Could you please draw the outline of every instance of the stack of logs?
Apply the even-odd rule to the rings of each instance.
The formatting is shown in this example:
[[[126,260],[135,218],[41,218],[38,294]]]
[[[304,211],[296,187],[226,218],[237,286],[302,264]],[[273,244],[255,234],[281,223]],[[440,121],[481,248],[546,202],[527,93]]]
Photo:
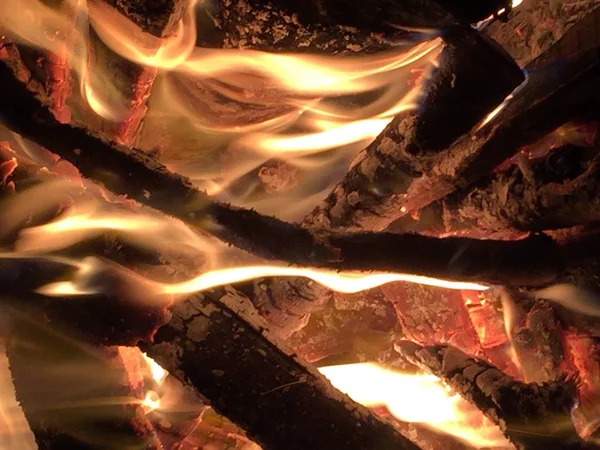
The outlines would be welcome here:
[[[597,287],[598,141],[595,134],[600,98],[600,12],[591,1],[569,6],[548,0],[530,0],[513,12],[504,1],[483,0],[473,9],[449,0],[365,3],[329,0],[298,5],[288,0],[222,0],[198,20],[217,25],[198,37],[198,45],[344,54],[387,50],[406,33],[397,26],[438,28],[445,43],[436,68],[424,82],[418,109],[397,116],[374,142],[361,152],[334,190],[299,226],[219,202],[195,188],[189,180],[169,171],[143,143],[156,142],[155,127],[141,127],[157,70],[134,65],[111,52],[92,32],[90,64],[110,68],[129,105],[129,117],[116,124],[97,119],[73,94],[67,55],[49,54],[15,45],[8,37],[0,43],[0,83],[5,91],[0,111],[5,126],[48,151],[46,169],[4,145],[0,145],[0,196],[9,206],[14,194],[61,177],[73,181],[72,199],[101,201],[108,210],[171,215],[200,230],[208,227],[217,238],[266,259],[333,269],[393,271],[502,286],[479,293],[396,283],[353,296],[338,295],[304,279],[274,279],[204,292],[173,304],[152,292],[136,274],[167,281],[186,280],[203,268],[176,248],[154,253],[137,249],[108,234],[68,250],[68,257],[98,255],[128,268],[129,272],[106,263],[96,276],[103,294],[56,300],[35,293],[38,287],[71,276],[76,268],[63,260],[7,257],[0,260],[0,277],[12,323],[7,349],[16,392],[39,448],[178,448],[198,423],[196,419],[177,430],[151,420],[137,404],[94,406],[93,417],[84,406],[66,414],[60,406],[100,398],[140,397],[144,381],[135,365],[141,363],[120,346],[138,346],[171,373],[170,383],[181,383],[244,431],[239,442],[253,441],[267,449],[461,449],[465,444],[414,424],[386,421],[334,390],[310,363],[368,358],[394,366],[431,371],[481,409],[519,449],[593,449],[592,438],[600,370],[597,339],[600,335],[594,293]],[[147,32],[159,37],[170,34],[186,8],[183,0],[113,0],[109,3]],[[12,250],[21,228],[46,222],[66,206],[59,201],[40,214],[0,215],[3,250]],[[477,31],[469,25],[504,9],[501,19]],[[512,100],[484,126],[480,121],[512,92]],[[542,288],[567,281],[581,288],[575,292]],[[74,370],[59,370],[63,361],[73,361]],[[89,384],[84,394],[73,386]],[[103,188],[82,183],[87,178]]]

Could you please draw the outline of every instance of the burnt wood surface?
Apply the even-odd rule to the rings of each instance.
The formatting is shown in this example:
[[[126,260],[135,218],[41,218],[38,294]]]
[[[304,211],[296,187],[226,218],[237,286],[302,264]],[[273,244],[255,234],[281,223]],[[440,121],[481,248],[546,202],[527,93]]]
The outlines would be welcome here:
[[[248,299],[233,291],[215,291],[208,295],[197,295],[171,308],[172,320],[157,332],[153,344],[141,344],[141,348],[172,374],[185,383],[195,386],[210,401],[212,406],[247,431],[248,435],[266,449],[329,449],[333,448],[356,449],[419,449],[415,445],[367,409],[354,403],[334,389],[319,373],[302,362],[292,351],[276,345],[266,329],[267,325],[258,314]]]
[[[442,345],[425,347],[404,340],[395,345],[396,350],[409,361],[441,378],[455,391],[477,406],[484,414],[497,424],[519,450],[532,449],[589,449],[598,448],[591,444],[582,442],[577,434],[570,416],[570,411],[574,404],[575,385],[564,380],[546,384],[527,384],[518,382],[488,363],[469,356],[454,347]]]
[[[525,161],[505,171],[483,179],[470,189],[448,196],[443,200],[444,214],[444,228],[446,232],[467,232],[475,228],[483,232],[495,232],[504,230],[537,231],[565,228],[600,221],[600,214],[597,196],[599,175],[598,158],[595,149],[567,145],[553,150],[547,157],[529,162]]]
[[[459,29],[452,32],[454,36],[438,56],[438,65],[423,83],[416,110],[399,114],[375,140],[355,158],[349,171],[333,191],[305,220],[305,224],[312,227],[351,230],[383,230],[395,219],[402,215],[403,198],[415,179],[431,167],[437,154],[443,151],[455,140],[473,127],[490,111],[504,100],[507,95],[523,81],[524,76],[514,62],[500,49],[473,31]]]
[[[574,58],[537,65],[534,60],[526,82],[500,112],[490,122],[457,140],[451,147],[438,155],[437,159],[421,177],[412,182],[406,191],[406,196],[399,199],[397,206],[403,208],[401,215],[417,210],[459,188],[464,188],[489,172],[509,157],[515,154],[520,147],[533,143],[566,122],[596,109],[600,101],[600,46]]]
[[[532,61],[546,51],[576,24],[581,32],[578,44],[583,47],[592,40],[591,36],[598,33],[598,28],[593,26],[585,28],[579,26],[580,20],[587,20],[587,16],[593,11],[597,12],[600,3],[596,0],[581,0],[574,2],[566,2],[551,0],[526,0],[513,10],[512,17],[507,22],[495,21],[484,29],[484,33],[492,38],[502,46],[517,62],[521,67],[525,67]]]
[[[109,143],[81,128],[58,123],[52,115],[26,87],[17,80],[5,60],[0,75],[8,93],[1,105],[8,126],[59,155],[76,166],[83,175],[104,185],[115,194],[123,194],[141,203],[177,217],[189,224],[206,229],[223,240],[267,259],[289,260],[297,264],[306,264],[337,269],[390,270],[461,280],[478,281],[507,284],[544,284],[552,281],[560,270],[560,261],[547,256],[554,254],[555,248],[550,240],[539,238],[513,243],[470,240],[441,240],[412,235],[371,234],[342,235],[314,234],[307,230],[249,210],[240,209],[213,201],[210,197],[194,188],[190,181],[169,171],[151,156],[137,150]],[[424,245],[431,246],[431,254],[438,254],[437,260],[422,259]],[[469,260],[459,255],[465,251],[477,260]],[[389,250],[394,248],[403,249],[401,254]],[[374,248],[385,249],[385,252],[372,252]],[[516,265],[519,260],[528,263]]]
[[[178,300],[167,313],[168,299],[154,292],[141,277],[116,264],[131,264],[143,276],[193,277],[197,272],[198,261],[190,262],[174,251],[154,256],[116,243],[108,236],[69,249],[61,254],[75,259],[94,255],[114,261],[101,263],[93,278],[86,282],[101,289],[98,294],[68,298],[48,298],[33,292],[46,283],[73,278],[74,268],[69,262],[37,256],[0,259],[0,280],[3,284],[4,304],[12,308],[14,316],[21,322],[10,346],[9,356],[14,372],[17,394],[40,442],[48,442],[48,448],[58,444],[84,446],[87,437],[76,433],[90,424],[86,416],[46,417],[44,406],[70,398],[61,379],[71,387],[82,374],[75,370],[70,378],[48,369],[87,351],[97,373],[105,373],[97,366],[110,362],[103,357],[105,345],[139,345],[174,376],[203,395],[217,410],[241,426],[248,434],[265,448],[419,449],[393,426],[337,391],[321,375],[282,344],[271,338],[264,323],[247,298],[236,291],[223,289]],[[57,176],[22,158],[17,158],[18,166],[11,165],[1,186],[0,194],[4,200],[36,182],[46,181]],[[90,394],[112,399],[124,392],[111,390],[111,379]],[[1,161],[12,163],[16,157],[4,144],[0,149]],[[43,218],[33,214],[21,227],[51,220],[51,214]],[[116,411],[128,418],[135,418],[135,407],[119,406]],[[64,424],[75,423],[74,437],[64,433]],[[82,189],[80,193],[70,195],[75,200],[95,195]],[[92,428],[102,422],[92,419]],[[53,351],[44,347],[46,341]]]

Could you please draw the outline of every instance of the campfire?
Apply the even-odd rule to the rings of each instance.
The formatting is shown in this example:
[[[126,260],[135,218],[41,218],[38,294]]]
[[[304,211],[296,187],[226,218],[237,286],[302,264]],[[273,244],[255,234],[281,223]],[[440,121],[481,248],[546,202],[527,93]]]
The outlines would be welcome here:
[[[485,0],[471,3],[451,0],[355,1],[217,0],[4,0],[0,6],[0,278],[2,286],[0,349],[0,448],[5,449],[147,449],[158,450],[293,449],[429,450],[494,449],[594,449],[600,436],[600,256],[599,210],[600,4],[594,0],[573,2]]]

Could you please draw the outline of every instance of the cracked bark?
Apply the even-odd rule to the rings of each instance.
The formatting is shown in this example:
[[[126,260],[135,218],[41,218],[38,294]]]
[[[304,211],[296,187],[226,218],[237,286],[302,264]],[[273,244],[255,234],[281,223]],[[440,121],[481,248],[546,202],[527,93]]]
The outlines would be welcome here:
[[[556,253],[552,241],[538,237],[511,243],[505,242],[431,238],[415,235],[369,234],[343,235],[321,235],[258,213],[215,202],[204,193],[194,188],[189,180],[172,173],[149,155],[137,150],[110,144],[83,129],[59,123],[13,75],[11,70],[4,66],[1,75],[4,85],[12,87],[1,106],[6,115],[6,123],[15,130],[48,148],[75,165],[83,175],[103,184],[115,194],[124,194],[137,201],[179,218],[185,222],[201,229],[206,229],[222,240],[267,259],[278,259],[298,264],[305,264],[336,269],[396,271],[461,280],[498,282],[502,284],[536,284],[552,281],[560,270],[559,261],[549,257]],[[435,258],[422,258],[426,246]],[[391,252],[393,248],[403,248],[402,258]],[[41,120],[34,122],[29,119],[34,116]]]
[[[311,369],[290,350],[278,345],[280,351],[273,352],[273,339],[266,330],[267,325],[258,315],[248,299],[231,290],[195,296],[171,309],[173,316],[169,323],[158,331],[153,343],[141,345],[143,350],[183,382],[197,387],[216,409],[245,429],[250,437],[266,448],[281,448],[298,449],[313,448],[384,449],[403,448],[418,449],[394,430],[393,426],[384,422],[367,409],[352,402],[345,396],[337,392],[315,369]]]
[[[460,29],[449,33],[445,37],[447,42],[438,59],[438,65],[423,84],[421,97],[417,101],[418,106],[415,111],[400,114],[386,128],[379,137],[356,157],[350,170],[329,196],[305,219],[304,224],[309,227],[331,229],[381,231],[403,214],[406,201],[402,199],[414,181],[431,167],[436,155],[443,151],[457,138],[468,131],[524,80],[521,71],[503,52],[474,32]],[[459,103],[464,106],[460,114],[456,115],[456,107]]]
[[[589,224],[600,220],[600,206],[594,193],[599,186],[599,159],[594,148],[584,148],[568,145],[554,150],[544,158],[524,163],[528,167],[513,166],[506,171],[483,178],[474,186],[467,190],[459,191],[442,199],[444,228],[446,232],[460,233],[469,230],[476,229],[483,233],[507,230],[526,231],[537,231],[566,228],[571,226]]]
[[[233,290],[215,290],[218,294],[197,295],[186,300],[180,299],[167,314],[168,300],[149,287],[144,279],[122,267],[105,262],[88,282],[102,290],[100,294],[74,298],[47,298],[31,293],[41,285],[71,277],[74,269],[70,264],[37,258],[23,259],[1,261],[0,274],[4,294],[9,297],[18,317],[32,320],[30,325],[19,324],[20,335],[15,335],[9,354],[17,383],[17,392],[40,443],[73,445],[96,437],[97,426],[104,422],[85,415],[45,418],[46,409],[38,409],[39,405],[57,404],[70,397],[60,380],[67,381],[70,387],[85,376],[74,370],[71,378],[57,374],[49,367],[59,367],[66,355],[75,358],[83,350],[72,341],[83,341],[94,346],[113,345],[133,345],[143,338],[142,349],[184,383],[200,392],[216,409],[245,429],[251,437],[266,448],[419,449],[392,425],[335,390],[322,375],[302,361],[290,350],[272,338],[249,300]],[[198,257],[190,261],[173,249],[157,255],[136,251],[124,245],[112,245],[108,236],[69,248],[64,255],[77,259],[92,255],[100,255],[119,264],[133,265],[139,273],[151,279],[191,277],[198,271]],[[3,171],[1,193],[10,197],[16,188],[21,190],[39,174],[42,180],[56,176],[22,159],[19,166],[0,165]],[[109,383],[88,394],[111,398],[123,392]],[[65,350],[56,354],[37,344],[32,351],[30,344],[41,336],[56,351],[66,346]],[[26,215],[28,220],[17,227],[42,223],[52,218]],[[127,424],[136,408],[118,406],[117,412],[125,414]],[[83,434],[63,436],[64,427],[70,423]],[[6,162],[13,162],[14,153],[0,145]],[[37,376],[59,377],[57,382],[41,383]],[[84,191],[80,194],[71,193],[73,201],[94,193]],[[90,363],[103,377],[107,370]],[[100,348],[99,364],[107,363]],[[111,418],[106,426],[120,425]],[[111,208],[124,207],[118,203]],[[50,385],[52,392],[45,392]]]
[[[497,424],[505,434],[520,450],[541,448],[556,449],[590,449],[596,447],[581,441],[574,428],[570,413],[574,403],[575,385],[564,381],[544,384],[526,384],[518,382],[489,364],[468,356],[456,348],[445,346],[424,347],[408,342],[398,342],[395,349],[409,361],[441,378],[453,389],[475,405],[488,417]]]

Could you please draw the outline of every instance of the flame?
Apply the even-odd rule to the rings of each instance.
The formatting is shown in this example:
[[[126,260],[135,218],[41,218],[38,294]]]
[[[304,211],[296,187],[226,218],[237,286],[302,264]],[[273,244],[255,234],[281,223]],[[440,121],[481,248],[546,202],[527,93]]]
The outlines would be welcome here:
[[[161,405],[161,401],[159,395],[154,391],[148,391],[145,396],[144,400],[141,403],[142,406],[147,413],[159,409]]]
[[[142,353],[143,359],[147,364],[149,368],[154,381],[159,384],[162,384],[168,374],[168,372],[163,368],[153,359],[149,357],[146,353]]]
[[[368,407],[385,406],[394,417],[405,422],[416,422],[426,424],[439,431],[456,437],[476,448],[492,447],[497,448],[512,448],[499,429],[495,426],[463,398],[449,391],[439,378],[428,374],[409,374],[391,371],[373,363],[361,363],[336,366],[322,367],[318,370],[329,379],[334,387],[347,394],[354,400]]]
[[[174,129],[188,122],[196,130],[202,143],[207,146],[210,139],[216,140],[212,152],[226,146],[235,150],[236,162],[226,169],[197,163],[203,156],[186,153],[183,164],[177,162],[177,156],[167,151],[165,162],[224,200],[243,206],[257,207],[263,212],[294,220],[305,214],[310,206],[298,207],[306,196],[325,196],[335,180],[329,175],[332,166],[346,167],[357,152],[379,135],[396,114],[414,108],[419,89],[410,87],[416,73],[426,73],[443,47],[435,30],[420,30],[421,42],[394,42],[394,50],[374,55],[342,56],[327,56],[287,53],[273,53],[250,50],[195,48],[196,36],[195,9],[202,6],[191,0],[182,19],[167,36],[160,38],[148,34],[105,2],[100,0],[66,0],[67,15],[48,7],[39,0],[5,0],[0,6],[0,24],[10,36],[53,53],[67,52],[71,68],[77,73],[81,95],[93,111],[107,120],[121,121],[128,117],[129,102],[113,83],[113,75],[100,66],[90,70],[90,26],[103,43],[117,54],[135,63],[161,70],[150,106],[159,110],[161,117],[172,118]],[[248,198],[248,191],[231,192],[230,186],[275,155],[310,173],[302,178],[302,186],[283,197],[278,206],[267,202],[252,203]],[[197,96],[198,86],[215,94],[218,99],[226,98],[232,104],[271,110],[259,119],[252,119],[250,114],[242,114],[230,124],[212,109],[211,100],[206,96],[193,101],[177,80],[183,80]],[[367,105],[345,102],[338,96],[368,93],[371,99]],[[305,157],[330,151],[327,157],[307,162]],[[321,187],[318,192],[310,192],[316,185]]]
[[[72,206],[57,219],[40,226],[25,228],[20,232],[13,256],[29,257],[66,248],[108,231],[118,231],[123,239],[148,248],[178,248],[182,251],[187,248],[193,257],[205,259],[210,270],[186,281],[178,283],[163,283],[148,281],[148,286],[153,286],[156,293],[168,295],[191,294],[230,284],[268,277],[306,277],[337,292],[354,293],[397,281],[403,281],[453,289],[483,291],[489,287],[476,283],[454,281],[401,273],[379,273],[337,272],[332,270],[295,267],[279,264],[255,264],[256,258],[249,256],[238,250],[230,249],[212,237],[200,234],[178,220],[162,216],[122,211],[113,213],[103,210],[98,202],[84,202]],[[98,293],[97,288],[90,286],[91,275],[102,268],[102,262],[94,257],[72,262],[78,269],[74,280],[62,281],[41,287],[38,292],[50,296],[87,295]],[[25,201],[29,198],[40,198],[51,199],[59,204],[62,196],[72,191],[62,183],[47,183],[24,192],[5,208],[6,217],[15,217],[16,221],[30,211],[14,210],[26,204],[31,208],[33,202]],[[247,260],[253,262],[239,267],[224,267],[225,261],[230,260]],[[52,202],[44,202],[39,208],[51,208]],[[12,225],[7,221],[5,228],[10,231]]]
[[[0,330],[0,448],[4,450],[31,450],[38,449],[34,438],[23,412],[15,396],[15,391],[9,367],[9,363],[4,342],[4,336],[1,335],[4,330]]]

